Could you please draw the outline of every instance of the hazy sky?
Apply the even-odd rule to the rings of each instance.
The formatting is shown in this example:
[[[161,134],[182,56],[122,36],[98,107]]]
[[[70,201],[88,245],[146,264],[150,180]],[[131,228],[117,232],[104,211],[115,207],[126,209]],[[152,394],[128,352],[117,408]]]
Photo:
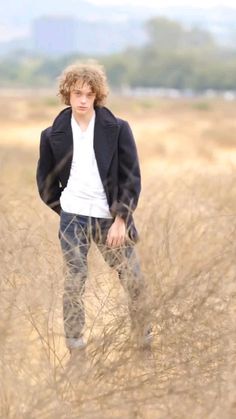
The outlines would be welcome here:
[[[179,7],[184,6],[191,7],[217,7],[228,6],[236,9],[236,0],[86,0],[87,2],[102,6],[107,5],[124,5],[137,7],[140,6],[144,6],[147,10],[153,6],[160,10],[163,7]],[[8,10],[8,13],[5,18],[0,15],[0,41],[9,41],[12,39],[28,36],[30,29],[28,22],[22,22],[22,12],[25,16],[25,7],[21,8],[22,0],[9,0],[3,5],[3,9]],[[43,5],[48,4],[49,13],[51,13],[52,5],[56,4],[55,0],[43,0]],[[11,22],[8,15],[12,13],[17,16],[16,21]],[[39,9],[40,2],[36,2],[35,4],[34,13]],[[29,5],[31,0],[24,0],[22,4]],[[79,6],[81,0],[72,0]],[[65,6],[63,6],[64,10]],[[19,22],[18,20],[19,15]]]
[[[151,6],[165,7],[174,6],[197,6],[201,7],[222,6],[228,6],[236,8],[236,0],[190,0],[192,1],[186,0],[87,0],[90,2],[98,5],[103,4],[120,4],[139,5],[145,5],[146,7]]]

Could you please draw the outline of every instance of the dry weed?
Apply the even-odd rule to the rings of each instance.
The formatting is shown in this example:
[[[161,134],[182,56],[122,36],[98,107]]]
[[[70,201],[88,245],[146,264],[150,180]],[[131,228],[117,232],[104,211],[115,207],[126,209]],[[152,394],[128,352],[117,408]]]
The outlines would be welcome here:
[[[59,219],[39,202],[34,179],[35,166],[37,158],[37,147],[2,146],[1,173],[2,177],[0,250],[2,258],[1,268],[0,341],[0,417],[5,418],[29,419],[126,418],[164,419],[175,418],[233,418],[236,414],[235,328],[234,323],[236,305],[235,266],[236,247],[235,242],[235,206],[236,202],[234,165],[228,166],[228,157],[218,158],[218,149],[214,149],[214,158],[207,163],[198,150],[203,122],[191,107],[177,110],[182,119],[192,117],[193,136],[185,150],[179,138],[187,137],[191,131],[189,126],[184,134],[182,125],[174,116],[174,107],[165,105],[165,109],[169,110],[172,129],[168,132],[166,114],[161,121],[166,143],[162,145],[161,134],[156,138],[157,122],[152,118],[152,128],[147,125],[152,141],[148,152],[137,120],[136,128],[143,169],[143,192],[136,218],[142,239],[137,247],[148,283],[150,313],[154,328],[154,340],[152,352],[146,353],[138,350],[130,337],[126,298],[115,274],[105,264],[94,246],[90,253],[90,269],[85,298],[87,318],[86,335],[88,342],[86,353],[82,352],[74,360],[70,360],[64,344],[62,317],[62,298],[63,286],[62,261],[57,236]],[[214,111],[209,111],[209,126],[214,119]],[[159,155],[159,143],[167,150]]]

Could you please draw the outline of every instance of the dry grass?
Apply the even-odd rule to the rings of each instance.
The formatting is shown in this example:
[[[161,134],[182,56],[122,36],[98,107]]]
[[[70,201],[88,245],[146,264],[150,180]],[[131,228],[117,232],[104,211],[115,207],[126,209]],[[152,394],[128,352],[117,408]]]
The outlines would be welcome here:
[[[64,345],[61,301],[63,288],[62,261],[57,238],[58,218],[39,201],[34,180],[40,130],[48,124],[57,110],[47,98],[5,100],[0,106],[4,111],[0,117],[3,129],[1,143],[1,244],[0,365],[1,382],[0,395],[0,417],[21,419],[130,418],[160,419],[179,418],[233,418],[236,414],[235,325],[236,303],[235,266],[236,150],[234,137],[236,104],[211,102],[205,106],[190,102],[173,102],[163,100],[149,106],[144,102],[129,102],[125,109],[125,100],[114,101],[113,105],[123,117],[130,121],[137,138],[143,171],[143,191],[136,217],[142,240],[138,245],[144,271],[148,280],[150,295],[150,312],[153,320],[155,337],[152,354],[141,353],[130,340],[126,298],[114,273],[107,268],[94,247],[90,254],[90,270],[85,297],[87,317],[86,333],[88,344],[86,355],[70,362]]]

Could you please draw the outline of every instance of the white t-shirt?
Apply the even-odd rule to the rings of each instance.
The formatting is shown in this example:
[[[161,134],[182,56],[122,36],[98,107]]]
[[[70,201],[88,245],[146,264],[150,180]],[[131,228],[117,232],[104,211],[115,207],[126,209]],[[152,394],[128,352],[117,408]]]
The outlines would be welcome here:
[[[93,145],[94,139],[95,111],[94,114],[86,130],[87,131],[82,131],[79,125],[72,114],[71,122],[73,138],[73,155],[70,173],[67,185],[61,194],[60,203],[63,211],[71,213],[100,218],[112,218],[109,209],[105,192],[101,180],[98,169]]]

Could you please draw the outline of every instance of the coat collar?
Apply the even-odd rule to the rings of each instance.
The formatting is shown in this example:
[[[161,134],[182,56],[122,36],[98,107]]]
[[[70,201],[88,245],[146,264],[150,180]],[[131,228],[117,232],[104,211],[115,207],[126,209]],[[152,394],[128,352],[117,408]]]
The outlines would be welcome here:
[[[71,107],[67,107],[61,111],[55,119],[52,126],[52,133],[54,134],[57,132],[67,132],[71,127],[71,118],[72,112]],[[105,107],[95,107],[96,121],[96,123],[98,123],[105,127],[105,126],[118,125],[117,120],[117,119],[109,109]]]
[[[96,107],[95,110],[96,115],[94,133],[94,149],[100,175],[102,180],[105,180],[117,144],[119,131],[119,125],[117,119],[110,110],[104,107]],[[52,126],[51,137],[52,145],[59,160],[67,172],[67,176],[69,176],[73,153],[73,140],[71,124],[71,113],[72,115],[71,106],[61,111],[54,121]]]

